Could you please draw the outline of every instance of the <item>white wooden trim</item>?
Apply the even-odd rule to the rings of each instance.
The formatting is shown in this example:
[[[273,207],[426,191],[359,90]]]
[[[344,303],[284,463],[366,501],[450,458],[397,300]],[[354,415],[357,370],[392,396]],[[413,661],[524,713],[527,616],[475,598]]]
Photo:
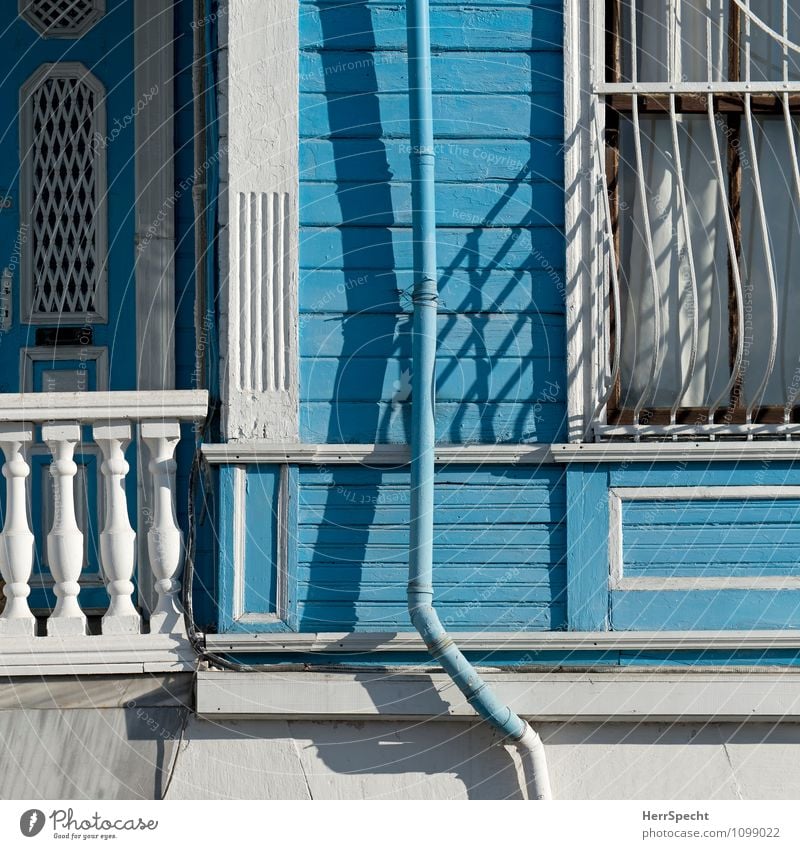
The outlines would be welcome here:
[[[800,576],[793,575],[696,577],[688,576],[644,576],[626,577],[624,573],[622,506],[622,501],[689,501],[737,499],[779,499],[800,498],[800,486],[768,486],[747,485],[743,486],[678,486],[656,487],[613,487],[609,491],[609,589],[623,591],[672,591],[737,589],[770,590],[800,589]]]
[[[22,324],[49,325],[61,325],[66,320],[63,313],[33,312],[34,283],[33,276],[33,232],[36,224],[31,219],[30,197],[33,185],[32,150],[35,139],[31,95],[45,80],[56,77],[77,79],[94,92],[95,98],[92,133],[93,137],[106,138],[106,90],[102,82],[80,62],[43,63],[23,84],[19,91],[20,169],[20,232],[28,235],[22,246],[22,260],[20,268],[20,320]],[[108,319],[108,271],[107,158],[105,145],[98,145],[94,152],[96,173],[95,178],[96,254],[97,275],[95,281],[94,310],[69,313],[69,320],[88,323],[105,323]]]
[[[359,463],[378,465],[404,465],[410,462],[410,451],[408,445],[384,444],[341,444],[267,443],[260,441],[249,441],[218,444],[203,444],[202,452],[210,464],[247,463],[338,465]],[[435,449],[436,463],[524,465],[532,464],[537,465],[551,461],[550,445],[529,445],[452,445],[440,446]]]
[[[605,719],[624,721],[783,720],[800,718],[800,670],[758,670],[601,670],[586,672],[488,672],[483,675],[500,700],[522,716],[541,721],[582,721]],[[417,670],[412,671],[340,673],[322,672],[239,673],[200,671],[196,682],[196,708],[200,716],[238,718],[242,717],[360,719],[477,719],[475,712],[447,674]]]
[[[49,28],[42,26],[42,22],[37,16],[34,10],[30,8],[34,0],[19,0],[18,5],[19,14],[42,38],[65,39],[74,39],[78,38],[90,30],[104,15],[106,11],[106,0],[91,0],[92,10],[88,17],[77,26],[61,27],[54,31]]]
[[[202,421],[206,417],[208,406],[208,393],[204,390],[142,391],[57,393],[14,393],[0,394],[0,422],[96,421],[106,419]]]
[[[457,641],[461,648],[473,651],[537,651],[618,650],[623,651],[646,650],[659,651],[682,650],[690,651],[754,649],[800,649],[800,630],[787,629],[763,631],[700,631],[540,632],[458,632]],[[427,648],[419,635],[413,632],[391,632],[216,634],[205,634],[205,648],[217,652],[254,653],[293,652],[355,653],[370,652],[426,652]]]
[[[299,440],[298,269],[298,245],[299,163],[298,159],[299,11],[296,0],[239,0],[221,3],[219,13],[226,26],[220,34],[219,109],[221,143],[220,232],[221,325],[220,329],[222,429],[226,439],[282,442]]]
[[[656,500],[660,501],[742,499],[763,499],[800,498],[800,486],[769,485],[765,486],[753,485],[735,486],[723,485],[717,486],[613,487],[611,491],[620,498],[629,501]]]
[[[24,394],[34,392],[33,383],[33,364],[37,362],[53,362],[78,360],[82,362],[91,361],[96,362],[96,391],[108,391],[108,348],[98,346],[80,346],[74,349],[76,353],[72,354],[69,347],[63,346],[55,347],[37,346],[39,347],[24,347],[20,349],[20,369],[19,384]]]
[[[186,639],[164,634],[118,635],[56,637],[0,638],[0,676],[13,675],[35,675],[117,674],[129,672],[190,671],[196,667],[196,655]]]
[[[244,603],[245,576],[244,574],[245,560],[246,526],[245,522],[246,494],[247,475],[245,466],[238,465],[233,467],[233,484],[232,488],[233,508],[232,525],[233,547],[232,559],[233,579],[233,618],[237,620],[241,619],[245,612]]]
[[[174,111],[173,4],[168,0],[137,0],[134,4],[134,103],[145,103],[135,116],[136,265],[135,269],[136,295],[137,389],[170,389],[175,387],[175,301],[174,253],[175,249],[174,207],[176,202],[173,129]]]
[[[800,459],[800,441],[757,441],[717,442],[701,441],[669,442],[554,444],[550,446],[552,461],[558,463],[626,463],[734,461],[795,461]]]
[[[602,4],[592,4],[585,0],[565,0],[564,11],[564,110],[565,128],[564,147],[566,200],[565,205],[565,230],[568,235],[566,249],[567,392],[568,438],[570,442],[579,442],[585,439],[592,412],[593,376],[598,365],[592,352],[599,349],[591,344],[598,325],[592,295],[599,279],[592,247],[597,227],[597,214],[592,211],[591,192],[593,169],[591,151],[591,92],[592,60],[591,37],[592,5],[599,8]]]

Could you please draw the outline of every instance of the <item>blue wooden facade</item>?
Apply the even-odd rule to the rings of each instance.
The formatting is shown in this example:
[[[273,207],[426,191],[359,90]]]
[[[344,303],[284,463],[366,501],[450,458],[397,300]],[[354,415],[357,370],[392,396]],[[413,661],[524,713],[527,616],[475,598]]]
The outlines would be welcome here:
[[[790,460],[681,462],[662,460],[564,463],[545,453],[538,462],[442,463],[436,475],[435,601],[446,627],[456,632],[767,630],[800,627],[800,587],[794,589],[800,504],[800,477]],[[558,0],[496,0],[464,6],[449,0],[431,0],[440,300],[436,425],[439,445],[557,446],[567,441],[567,371],[565,255],[563,4]],[[299,368],[300,440],[307,445],[404,445],[409,442],[411,269],[410,187],[405,18],[402,3],[301,1],[299,28]],[[221,633],[410,631],[405,604],[410,477],[403,463],[263,463],[233,460],[218,467],[216,618],[210,625]],[[597,651],[481,654],[482,663],[646,663],[795,662],[795,654]],[[245,550],[235,552],[236,474],[243,475]],[[351,657],[356,662],[383,662],[388,654]],[[624,577],[615,583],[614,556],[624,563]],[[303,660],[330,662],[330,656],[302,655]]]

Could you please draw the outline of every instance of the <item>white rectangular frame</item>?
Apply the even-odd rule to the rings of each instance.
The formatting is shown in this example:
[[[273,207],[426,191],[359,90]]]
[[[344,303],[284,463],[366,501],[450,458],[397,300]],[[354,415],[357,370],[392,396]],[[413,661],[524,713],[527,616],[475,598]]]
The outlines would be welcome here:
[[[609,521],[608,544],[609,570],[609,590],[628,591],[671,591],[739,589],[768,590],[800,589],[800,576],[705,577],[696,579],[688,576],[664,577],[626,577],[624,573],[622,508],[624,502],[656,500],[661,502],[672,501],[717,501],[727,499],[800,499],[800,486],[775,486],[745,485],[741,486],[677,486],[655,487],[613,487],[609,489]]]

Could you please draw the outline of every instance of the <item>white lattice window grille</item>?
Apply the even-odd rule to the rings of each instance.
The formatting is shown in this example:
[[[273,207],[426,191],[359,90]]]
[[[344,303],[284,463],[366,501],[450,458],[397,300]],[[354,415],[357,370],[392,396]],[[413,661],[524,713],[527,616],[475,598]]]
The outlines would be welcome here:
[[[591,18],[593,62],[584,64],[588,96],[583,128],[583,166],[591,184],[592,232],[583,260],[594,268],[581,305],[592,333],[584,334],[583,361],[592,372],[584,405],[588,433],[596,439],[800,437],[800,289],[797,280],[800,254],[800,0],[669,0],[656,4],[641,0],[613,0],[582,5],[583,14]]]
[[[22,281],[23,320],[38,324],[104,320],[106,316],[107,288],[106,268],[107,226],[106,217],[105,92],[101,83],[79,63],[60,63],[42,67],[23,87],[21,94],[21,220],[23,248]]]
[[[105,13],[105,0],[19,0],[19,13],[32,27],[45,37],[60,38],[77,38],[90,29]]]

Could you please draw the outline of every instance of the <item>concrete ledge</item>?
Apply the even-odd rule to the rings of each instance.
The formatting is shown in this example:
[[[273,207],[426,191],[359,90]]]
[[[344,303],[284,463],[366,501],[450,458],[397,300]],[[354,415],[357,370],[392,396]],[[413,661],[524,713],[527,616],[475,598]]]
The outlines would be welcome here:
[[[800,630],[783,630],[713,631],[702,630],[694,631],[524,632],[450,632],[462,650],[477,651],[571,651],[577,650],[620,651],[642,650],[655,651],[757,650],[776,649],[800,650]],[[288,632],[266,632],[262,633],[209,634],[205,636],[206,649],[216,652],[252,653],[293,652],[357,653],[368,652],[427,652],[426,646],[416,632],[293,633]]]
[[[800,671],[765,669],[725,671],[632,671],[616,669],[607,671],[536,673],[488,672],[484,676],[503,700],[525,717],[543,721],[585,721],[602,720],[631,721],[779,720],[800,721]],[[444,673],[406,672],[287,672],[247,673],[200,671],[196,683],[196,710],[202,716],[233,718],[380,719],[472,718],[477,715]]]
[[[190,705],[193,687],[193,677],[191,673],[139,675],[103,675],[37,678],[29,677],[0,677],[0,711],[31,710],[57,710],[104,709],[130,707],[181,707]]]

